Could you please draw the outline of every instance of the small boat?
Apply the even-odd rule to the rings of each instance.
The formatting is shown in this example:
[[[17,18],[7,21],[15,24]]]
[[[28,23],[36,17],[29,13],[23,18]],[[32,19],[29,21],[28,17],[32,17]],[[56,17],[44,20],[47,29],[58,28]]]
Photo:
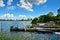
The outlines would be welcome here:
[[[60,32],[55,32],[55,34],[60,34]]]
[[[38,33],[53,33],[53,31],[51,30],[37,30]]]

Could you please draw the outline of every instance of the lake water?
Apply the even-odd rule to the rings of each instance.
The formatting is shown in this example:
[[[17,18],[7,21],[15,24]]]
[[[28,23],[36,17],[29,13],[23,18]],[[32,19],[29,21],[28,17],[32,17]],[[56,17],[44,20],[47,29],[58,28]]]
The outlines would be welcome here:
[[[29,25],[31,22],[27,22],[27,21],[25,21],[23,22],[23,21],[8,21],[9,22],[5,21],[5,22],[2,21],[2,22],[0,22],[0,31],[1,31],[1,26],[2,26],[2,32],[7,32],[8,34],[6,34],[7,36],[14,38],[17,36],[18,38],[22,38],[22,40],[24,40],[25,37],[26,40],[60,40],[60,34],[47,34],[46,32],[44,35],[43,33],[37,33],[37,32],[10,32],[10,26],[19,27],[19,28],[23,28],[26,27],[26,25]],[[3,23],[1,24],[1,23]],[[22,38],[23,37],[23,38]]]

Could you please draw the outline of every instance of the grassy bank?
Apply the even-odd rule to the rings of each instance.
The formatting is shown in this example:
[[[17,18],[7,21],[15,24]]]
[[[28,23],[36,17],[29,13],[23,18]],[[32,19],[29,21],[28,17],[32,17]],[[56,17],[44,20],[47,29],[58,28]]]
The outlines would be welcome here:
[[[33,38],[29,37],[23,37],[16,35],[13,37],[8,33],[4,32],[0,32],[0,40],[35,40]]]

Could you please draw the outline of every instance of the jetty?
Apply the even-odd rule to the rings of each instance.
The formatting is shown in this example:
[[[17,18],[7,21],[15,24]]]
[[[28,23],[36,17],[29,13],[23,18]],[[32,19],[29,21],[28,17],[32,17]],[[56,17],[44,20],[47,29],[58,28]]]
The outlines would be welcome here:
[[[53,28],[55,27],[51,28],[37,28],[39,27],[35,28],[21,28],[15,27],[15,28],[12,26],[11,25],[10,31],[24,31],[33,32],[37,32],[39,30],[50,30],[54,32],[60,32],[60,28]]]

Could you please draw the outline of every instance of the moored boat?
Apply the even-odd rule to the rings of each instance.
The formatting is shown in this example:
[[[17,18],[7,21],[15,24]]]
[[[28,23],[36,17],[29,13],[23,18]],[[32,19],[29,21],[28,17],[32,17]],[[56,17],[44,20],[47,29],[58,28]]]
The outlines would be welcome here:
[[[38,33],[53,33],[53,31],[51,30],[37,30]]]

